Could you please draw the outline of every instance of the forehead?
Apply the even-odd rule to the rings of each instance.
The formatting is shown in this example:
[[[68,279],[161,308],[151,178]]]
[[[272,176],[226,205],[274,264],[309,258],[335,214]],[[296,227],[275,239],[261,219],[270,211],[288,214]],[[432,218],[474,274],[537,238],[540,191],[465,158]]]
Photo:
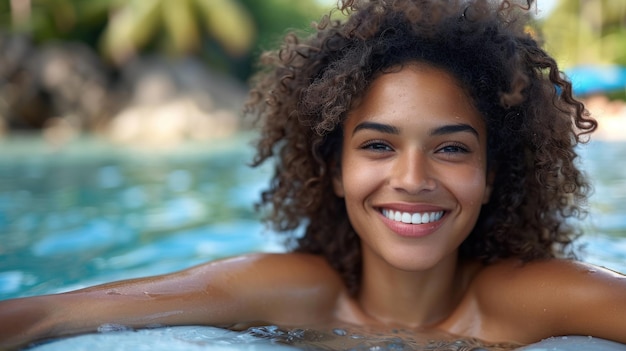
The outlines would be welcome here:
[[[443,69],[422,63],[410,63],[381,74],[374,79],[358,104],[349,112],[345,127],[354,126],[356,122],[371,119],[383,120],[412,119],[433,123],[469,123],[481,129],[484,129],[484,119],[475,107],[472,99],[469,94],[459,81],[450,73]]]

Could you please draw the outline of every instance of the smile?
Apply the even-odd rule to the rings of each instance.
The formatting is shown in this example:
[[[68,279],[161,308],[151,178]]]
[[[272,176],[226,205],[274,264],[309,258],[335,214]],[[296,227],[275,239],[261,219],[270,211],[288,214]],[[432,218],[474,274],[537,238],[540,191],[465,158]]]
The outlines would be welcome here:
[[[410,224],[425,224],[434,222],[439,220],[443,215],[445,211],[425,212],[419,212],[413,213],[398,211],[387,209],[382,209],[382,214],[387,218],[393,221],[405,223]]]

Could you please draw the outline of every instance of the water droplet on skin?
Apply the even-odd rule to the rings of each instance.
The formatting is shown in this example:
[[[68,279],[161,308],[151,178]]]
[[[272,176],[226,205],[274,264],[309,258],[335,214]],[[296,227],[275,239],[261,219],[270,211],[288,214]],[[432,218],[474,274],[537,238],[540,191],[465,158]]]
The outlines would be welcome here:
[[[345,336],[347,335],[347,331],[343,329],[337,328],[333,329],[333,331],[335,335],[341,336]]]

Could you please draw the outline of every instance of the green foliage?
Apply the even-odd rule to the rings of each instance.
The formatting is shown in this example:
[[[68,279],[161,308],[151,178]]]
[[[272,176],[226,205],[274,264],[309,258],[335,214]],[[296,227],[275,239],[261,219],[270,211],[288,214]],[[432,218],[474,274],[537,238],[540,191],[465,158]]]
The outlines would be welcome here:
[[[267,0],[263,1],[253,0],[240,0],[254,15],[258,30],[259,36],[259,43],[262,49],[268,49],[275,48],[284,34],[291,30],[310,30],[312,22],[320,19],[327,10],[314,2],[306,1],[280,0]]]
[[[87,1],[71,0],[32,0],[32,6],[29,21],[14,23],[9,24],[15,30],[30,33],[38,42],[57,41],[80,41],[88,43],[94,43],[100,35],[107,21],[110,0],[91,0]],[[3,17],[3,25],[8,24]]]
[[[604,0],[584,1],[562,0],[551,14],[540,23],[547,45],[547,49],[555,56],[562,66],[567,67],[579,64],[591,64],[614,63],[626,65],[626,1],[620,0]]]
[[[279,46],[284,35],[290,31],[304,32],[312,30],[311,24],[315,21],[319,21],[320,18],[329,11],[329,8],[319,5],[319,3],[313,0],[305,1],[300,0],[296,1],[292,0],[240,0],[243,5],[250,10],[251,14],[253,15],[258,35],[256,44],[251,54],[242,65],[243,67],[241,72],[243,76],[249,76],[254,69],[254,65],[260,54],[263,50],[275,49]]]
[[[205,59],[210,66],[226,71],[244,80],[252,73],[253,63],[260,52],[259,48],[273,48],[288,28],[305,29],[325,11],[315,0],[105,0],[31,0],[27,20],[18,20],[9,1],[0,1],[0,28],[29,33],[38,43],[53,41],[77,41],[85,43],[99,52],[113,64],[120,65],[137,55],[152,53],[164,54],[174,57],[189,55],[196,55]]]
[[[212,40],[219,44],[226,54],[232,57],[239,57],[245,55],[253,45],[255,36],[251,14],[235,0],[127,0],[118,3],[106,26],[101,47],[104,53],[117,62],[123,62],[145,48],[153,46],[164,52],[174,55],[187,54],[197,52],[203,40]]]

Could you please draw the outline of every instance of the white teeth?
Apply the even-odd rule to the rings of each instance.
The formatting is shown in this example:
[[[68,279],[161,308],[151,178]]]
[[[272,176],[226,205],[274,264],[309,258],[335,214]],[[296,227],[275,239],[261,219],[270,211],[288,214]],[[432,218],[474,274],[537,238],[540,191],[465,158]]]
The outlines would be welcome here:
[[[391,210],[387,209],[383,209],[382,214],[387,218],[399,222],[417,224],[424,224],[434,222],[440,219],[443,215],[444,211],[429,212],[417,213],[411,213]]]
[[[405,223],[411,223],[412,220],[411,215],[411,214],[405,212],[403,213],[402,214],[402,222]]]
[[[411,219],[412,217],[411,222],[414,224],[421,224],[421,214],[419,213],[413,213]]]

